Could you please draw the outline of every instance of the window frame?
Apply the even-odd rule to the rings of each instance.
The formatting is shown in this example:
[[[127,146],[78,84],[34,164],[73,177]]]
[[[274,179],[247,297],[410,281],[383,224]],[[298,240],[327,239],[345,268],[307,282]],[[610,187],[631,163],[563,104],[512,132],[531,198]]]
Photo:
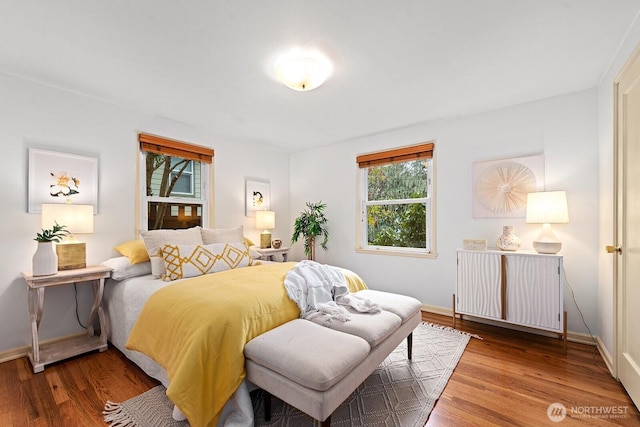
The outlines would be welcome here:
[[[139,148],[138,177],[138,230],[143,231],[148,231],[148,206],[150,202],[165,202],[189,205],[198,205],[201,209],[201,227],[208,227],[212,221],[211,217],[212,209],[210,205],[213,199],[211,192],[213,187],[209,184],[213,182],[212,176],[214,149],[145,133],[138,133]],[[170,197],[148,196],[146,185],[146,157],[148,152],[163,154],[200,162],[200,198],[174,196]],[[195,195],[193,172],[194,166],[191,162],[191,187]]]
[[[357,156],[358,173],[357,188],[357,221],[356,252],[427,258],[436,258],[435,197],[435,143],[432,141],[427,143]],[[408,205],[425,203],[426,239],[426,248],[382,246],[368,244],[368,226],[367,207],[379,205]],[[430,162],[427,171],[427,196],[422,198],[381,200],[368,201],[368,176],[369,168],[383,165],[424,159]]]

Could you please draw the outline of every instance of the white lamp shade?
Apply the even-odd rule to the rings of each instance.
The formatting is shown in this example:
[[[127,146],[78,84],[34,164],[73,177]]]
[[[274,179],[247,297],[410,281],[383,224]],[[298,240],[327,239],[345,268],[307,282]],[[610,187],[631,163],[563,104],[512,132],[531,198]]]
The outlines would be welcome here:
[[[49,229],[53,227],[55,223],[66,226],[68,231],[72,234],[88,234],[93,233],[93,205],[67,204],[42,204],[42,229]]]
[[[326,57],[317,51],[309,51],[296,49],[281,57],[275,66],[277,79],[290,88],[299,91],[308,91],[318,87],[328,78],[332,71],[332,65]]]
[[[264,211],[256,211],[256,228],[266,230],[275,228],[275,211],[262,210]]]
[[[556,223],[568,223],[569,221],[566,195],[566,191],[550,191],[546,192],[537,192],[529,193],[527,196],[526,222],[531,223],[549,224]]]

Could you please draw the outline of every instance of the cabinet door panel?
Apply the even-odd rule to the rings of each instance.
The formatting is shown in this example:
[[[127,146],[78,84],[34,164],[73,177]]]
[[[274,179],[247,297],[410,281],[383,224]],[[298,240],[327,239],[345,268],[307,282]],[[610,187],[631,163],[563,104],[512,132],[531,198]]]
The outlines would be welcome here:
[[[501,315],[501,258],[500,254],[477,252],[458,252],[458,266],[456,312],[500,319]]]
[[[507,256],[505,260],[506,264],[506,293],[507,297],[506,312],[506,320],[514,323],[561,331],[560,315],[561,311],[560,304],[561,299],[560,274],[560,259],[555,257],[513,256]]]

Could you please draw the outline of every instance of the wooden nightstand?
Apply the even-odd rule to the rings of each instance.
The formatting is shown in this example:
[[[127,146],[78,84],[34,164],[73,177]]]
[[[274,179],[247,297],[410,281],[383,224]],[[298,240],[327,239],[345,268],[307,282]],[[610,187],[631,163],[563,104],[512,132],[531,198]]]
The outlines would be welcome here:
[[[32,339],[32,349],[28,355],[33,367],[34,373],[42,372],[47,364],[95,350],[103,351],[107,350],[107,333],[102,304],[102,300],[104,285],[104,280],[110,276],[111,268],[100,265],[77,269],[60,271],[53,275],[43,276],[34,276],[29,272],[22,273],[28,287],[28,300],[31,323]],[[42,345],[39,342],[38,330],[43,311],[45,291],[47,287],[92,282],[95,295],[88,322],[87,336],[77,336]],[[93,321],[97,313],[101,331],[99,336],[94,336]]]
[[[287,261],[288,252],[290,248],[288,247],[282,247],[277,249],[271,248],[253,248],[261,257],[260,259],[267,261],[273,261],[273,255],[281,255],[283,259],[282,258],[282,263]]]

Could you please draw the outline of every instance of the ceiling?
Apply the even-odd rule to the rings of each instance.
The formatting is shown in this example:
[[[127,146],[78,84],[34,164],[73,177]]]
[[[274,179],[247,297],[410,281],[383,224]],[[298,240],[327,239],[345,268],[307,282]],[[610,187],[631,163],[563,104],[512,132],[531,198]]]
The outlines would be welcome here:
[[[431,120],[479,112],[597,86],[640,9],[639,0],[207,0],[38,0],[26,1],[0,0],[0,71],[145,112],[205,128],[221,137],[267,144],[286,153],[306,150]],[[273,67],[278,55],[296,46],[320,49],[334,62],[334,73],[322,87],[308,92],[293,91],[275,80]]]

